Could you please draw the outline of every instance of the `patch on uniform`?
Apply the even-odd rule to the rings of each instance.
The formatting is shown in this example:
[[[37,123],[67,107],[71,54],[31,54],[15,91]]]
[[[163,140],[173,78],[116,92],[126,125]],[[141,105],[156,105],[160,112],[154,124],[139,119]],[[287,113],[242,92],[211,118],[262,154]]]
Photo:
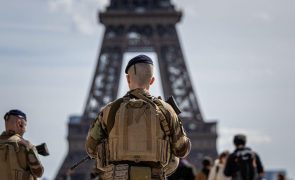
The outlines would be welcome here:
[[[101,136],[101,128],[99,127],[99,123],[98,125],[94,125],[90,131],[90,136],[94,142],[95,141],[98,140]]]
[[[34,154],[29,153],[28,156],[28,158],[29,162],[33,163],[37,162],[37,160]]]

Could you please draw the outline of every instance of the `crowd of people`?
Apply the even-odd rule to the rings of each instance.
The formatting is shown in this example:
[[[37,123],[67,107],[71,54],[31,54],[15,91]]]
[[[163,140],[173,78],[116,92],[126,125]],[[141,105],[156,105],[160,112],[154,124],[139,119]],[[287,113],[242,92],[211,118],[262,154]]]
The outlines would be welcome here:
[[[217,159],[213,162],[212,158],[208,156],[205,156],[202,161],[202,168],[197,171],[193,165],[186,160],[182,158],[179,168],[172,176],[167,179],[172,180],[260,180],[264,178],[264,169],[262,163],[258,154],[250,148],[246,146],[246,136],[242,134],[238,134],[234,136],[233,142],[235,146],[235,150],[231,153],[228,151],[224,151],[220,153]],[[282,177],[278,175],[278,179],[282,179]]]

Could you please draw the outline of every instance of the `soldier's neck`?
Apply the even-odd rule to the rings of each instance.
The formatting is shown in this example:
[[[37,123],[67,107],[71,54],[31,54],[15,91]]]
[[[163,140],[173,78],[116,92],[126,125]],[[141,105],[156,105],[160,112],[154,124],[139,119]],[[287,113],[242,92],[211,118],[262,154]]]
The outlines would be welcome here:
[[[7,135],[13,135],[18,134],[13,130],[6,130],[5,133]]]
[[[141,86],[143,87],[139,86],[130,86],[129,90],[132,91],[130,90],[141,89],[145,91],[149,92],[149,86]]]

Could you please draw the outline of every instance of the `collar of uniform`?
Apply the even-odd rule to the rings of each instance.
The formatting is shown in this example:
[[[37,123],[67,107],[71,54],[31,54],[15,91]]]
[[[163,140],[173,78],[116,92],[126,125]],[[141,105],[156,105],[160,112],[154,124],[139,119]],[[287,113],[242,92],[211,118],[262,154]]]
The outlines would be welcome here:
[[[151,96],[148,90],[142,88],[139,88],[131,90],[127,93],[129,94],[136,93],[134,94],[138,93],[143,95],[147,97]]]
[[[16,135],[16,132],[11,130],[7,131],[3,131],[1,135],[2,136],[6,136],[10,137],[11,136]]]

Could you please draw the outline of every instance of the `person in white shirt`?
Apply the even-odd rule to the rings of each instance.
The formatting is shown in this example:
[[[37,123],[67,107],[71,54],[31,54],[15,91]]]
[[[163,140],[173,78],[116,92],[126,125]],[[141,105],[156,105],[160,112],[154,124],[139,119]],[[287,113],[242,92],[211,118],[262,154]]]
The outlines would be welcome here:
[[[219,156],[218,159],[216,159],[213,166],[210,171],[208,178],[208,180],[229,180],[232,178],[230,177],[226,177],[223,172],[224,172],[224,170],[227,158],[229,156],[229,152],[227,151],[222,152]]]

